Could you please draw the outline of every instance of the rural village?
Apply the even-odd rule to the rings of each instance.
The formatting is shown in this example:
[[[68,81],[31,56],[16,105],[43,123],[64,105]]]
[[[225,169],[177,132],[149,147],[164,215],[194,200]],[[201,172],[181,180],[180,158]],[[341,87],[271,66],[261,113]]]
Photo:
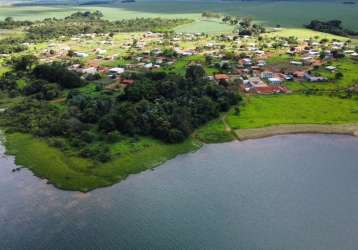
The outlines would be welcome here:
[[[135,84],[134,80],[130,77],[131,73],[138,71],[157,71],[161,70],[178,73],[191,64],[200,64],[211,73],[208,77],[221,85],[239,87],[242,93],[253,94],[260,94],[291,93],[290,83],[324,83],[340,77],[339,69],[334,65],[335,59],[343,56],[354,60],[358,60],[358,54],[350,42],[324,39],[306,39],[301,41],[283,38],[285,37],[263,38],[265,42],[249,36],[240,37],[234,34],[226,35],[209,35],[198,33],[189,33],[169,34],[147,32],[132,34],[121,34],[117,37],[110,34],[84,34],[70,38],[70,42],[63,42],[59,43],[51,42],[38,54],[42,62],[49,63],[56,61],[76,61],[68,69],[81,74],[84,79],[94,79],[93,76],[98,75],[98,81],[109,91],[119,91],[128,85]]]

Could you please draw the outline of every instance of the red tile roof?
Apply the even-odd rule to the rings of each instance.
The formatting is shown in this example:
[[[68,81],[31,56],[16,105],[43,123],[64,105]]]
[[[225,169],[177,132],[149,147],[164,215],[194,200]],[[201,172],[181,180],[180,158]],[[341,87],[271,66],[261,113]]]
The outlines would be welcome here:
[[[132,85],[134,82],[134,80],[128,79],[123,79],[122,78],[121,83],[127,85]]]
[[[214,76],[216,80],[220,81],[221,80],[229,80],[229,76],[225,74],[217,74]]]

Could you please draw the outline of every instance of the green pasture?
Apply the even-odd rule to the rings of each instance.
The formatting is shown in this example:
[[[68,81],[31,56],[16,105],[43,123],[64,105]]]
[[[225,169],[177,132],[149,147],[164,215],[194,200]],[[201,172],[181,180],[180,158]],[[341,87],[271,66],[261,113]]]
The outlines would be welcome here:
[[[288,95],[273,95],[269,96],[256,96],[248,97],[241,108],[240,116],[233,112],[228,115],[227,121],[231,128],[235,129],[256,128],[264,127],[273,125],[288,124],[337,124],[358,122],[358,100],[354,99],[342,99],[334,97],[324,96],[289,95]]]
[[[301,40],[313,38],[323,39],[324,38],[331,40],[334,39],[343,41],[348,40],[348,38],[340,36],[330,34],[316,31],[308,29],[302,28],[282,28],[282,29],[265,34],[264,36],[269,37],[285,37],[294,36]]]

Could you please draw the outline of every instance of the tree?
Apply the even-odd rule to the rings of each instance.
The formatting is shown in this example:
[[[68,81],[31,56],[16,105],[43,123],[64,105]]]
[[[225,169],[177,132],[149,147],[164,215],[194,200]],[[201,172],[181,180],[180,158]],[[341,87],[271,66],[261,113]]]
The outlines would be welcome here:
[[[240,24],[240,25],[243,29],[247,29],[250,28],[252,20],[252,18],[250,17],[246,17],[242,18],[242,19],[239,24]]]
[[[335,79],[338,79],[336,80],[343,78],[343,73],[339,72],[338,71],[335,75]]]
[[[42,64],[35,67],[33,71],[33,74],[36,78],[45,80],[50,82],[54,82],[58,83],[61,87],[66,88],[74,88],[82,86],[83,82],[79,75],[74,72],[68,70],[63,64],[54,62],[55,63],[49,64]]]
[[[232,17],[230,16],[226,16],[221,20],[225,23],[227,23],[231,21]]]
[[[33,65],[34,65],[38,63],[38,60],[36,56],[32,55],[22,55],[24,56],[15,57],[11,59],[11,63],[16,71],[28,71],[32,69]]]
[[[193,64],[195,65],[191,65],[187,68],[185,78],[186,76],[186,79],[190,80],[195,83],[200,82],[205,77],[206,73],[202,66],[198,64]]]
[[[14,22],[14,21],[13,17],[6,17],[4,21],[7,23],[9,23]]]
[[[322,50],[321,49],[320,54],[319,56],[322,61],[326,56],[325,52]]]

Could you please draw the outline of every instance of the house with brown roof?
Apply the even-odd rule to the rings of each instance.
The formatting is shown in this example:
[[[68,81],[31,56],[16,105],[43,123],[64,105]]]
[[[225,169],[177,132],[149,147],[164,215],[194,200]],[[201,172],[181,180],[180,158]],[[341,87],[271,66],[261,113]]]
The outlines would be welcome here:
[[[224,74],[216,74],[214,77],[215,80],[218,81],[229,81],[230,79],[230,77],[228,75]]]

